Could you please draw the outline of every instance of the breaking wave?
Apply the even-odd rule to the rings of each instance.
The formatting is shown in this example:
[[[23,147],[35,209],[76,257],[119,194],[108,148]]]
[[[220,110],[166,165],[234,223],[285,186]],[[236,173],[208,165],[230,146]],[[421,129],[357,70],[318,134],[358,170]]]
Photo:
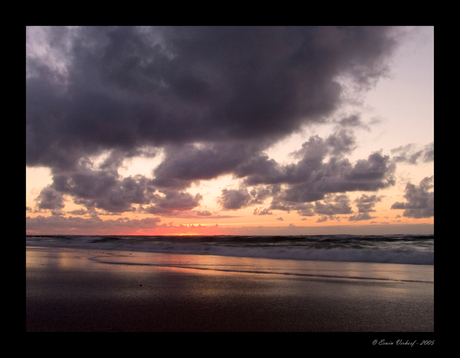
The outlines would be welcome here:
[[[434,265],[434,235],[377,235],[371,236],[349,235],[278,236],[197,236],[189,237],[167,236],[88,236],[57,235],[53,236],[26,236],[26,246],[60,247],[105,250],[119,250],[162,253],[210,255],[297,260],[360,262],[392,263]]]

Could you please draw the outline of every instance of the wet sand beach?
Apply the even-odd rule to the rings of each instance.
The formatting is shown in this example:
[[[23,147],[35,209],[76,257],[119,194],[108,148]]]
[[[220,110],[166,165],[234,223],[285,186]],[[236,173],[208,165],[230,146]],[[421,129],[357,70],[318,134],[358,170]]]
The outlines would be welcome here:
[[[120,252],[116,255],[92,250],[26,247],[26,332],[208,332],[270,332],[434,332],[434,283],[304,276],[237,271],[242,259],[225,258],[226,270],[214,270],[211,261],[220,258],[202,256],[202,265],[193,265],[201,258],[196,255],[181,255]],[[177,265],[178,259],[189,264]],[[245,259],[248,265],[256,259]],[[151,264],[145,265],[147,256]]]

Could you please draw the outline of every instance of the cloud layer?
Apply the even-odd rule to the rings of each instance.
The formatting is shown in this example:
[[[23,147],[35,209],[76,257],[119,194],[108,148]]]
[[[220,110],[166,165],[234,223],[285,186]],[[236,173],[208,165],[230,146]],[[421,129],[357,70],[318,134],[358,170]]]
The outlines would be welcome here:
[[[404,197],[407,202],[395,202],[391,207],[391,209],[404,209],[403,216],[413,218],[426,218],[434,216],[434,191],[432,191],[434,176],[430,177],[425,177],[417,186],[411,183],[407,183]]]
[[[337,122],[337,131],[325,138],[312,136],[293,154],[298,162],[291,164],[279,163],[267,156],[264,151],[278,141],[310,124],[327,122],[344,103],[346,93],[366,91],[388,72],[389,60],[398,43],[397,31],[390,27],[31,27],[27,28],[26,59],[26,166],[44,166],[51,169],[53,183],[43,189],[37,198],[37,210],[51,210],[59,217],[67,197],[84,207],[89,214],[136,212],[162,216],[173,216],[192,211],[199,217],[209,217],[212,213],[199,207],[204,196],[186,192],[194,184],[230,173],[241,182],[238,189],[223,189],[218,200],[223,210],[236,210],[271,200],[270,207],[254,209],[254,215],[271,215],[273,210],[296,211],[302,216],[321,215],[325,217],[352,213],[347,192],[360,191],[373,192],[394,185],[395,162],[432,161],[432,146],[414,154],[409,147],[395,148],[395,160],[380,152],[372,153],[366,158],[351,162],[345,157],[357,147],[352,130],[359,127],[367,129],[356,113]],[[138,175],[123,177],[118,173],[125,159],[141,156],[155,158],[161,150],[163,154],[161,163],[152,169],[151,176]],[[379,196],[369,194],[356,202],[359,212],[353,220],[367,219]],[[406,190],[408,203],[395,203],[414,215],[413,189]],[[96,164],[93,158],[102,154],[107,155],[103,162]]]
[[[27,28],[27,60],[26,97],[27,119],[27,165],[45,165],[57,170],[73,168],[84,155],[94,154],[101,150],[120,149],[128,156],[144,145],[159,146],[203,142],[237,141],[262,143],[292,133],[306,123],[320,121],[340,106],[343,89],[337,78],[346,76],[362,87],[368,86],[387,70],[386,60],[395,44],[390,27],[172,27],[160,28],[130,27],[83,27],[71,28],[57,27]]]

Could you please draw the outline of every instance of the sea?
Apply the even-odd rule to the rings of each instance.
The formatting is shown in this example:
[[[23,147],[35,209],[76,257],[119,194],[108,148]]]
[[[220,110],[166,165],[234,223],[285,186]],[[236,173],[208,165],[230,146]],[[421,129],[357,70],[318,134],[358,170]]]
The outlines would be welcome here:
[[[139,254],[145,253],[142,264],[153,266],[173,266],[190,269],[272,274],[329,278],[343,278],[421,282],[434,282],[434,235],[309,235],[287,236],[135,236],[100,235],[26,235],[26,247],[85,249],[103,251],[105,255],[95,256],[94,260],[98,260],[102,263],[132,265],[135,261],[129,261],[125,256],[115,255],[118,251],[138,253],[136,264],[139,265]],[[221,258],[210,265],[208,260],[202,259],[209,256]],[[175,260],[166,261],[160,256],[175,255]],[[249,264],[245,258],[252,258]]]

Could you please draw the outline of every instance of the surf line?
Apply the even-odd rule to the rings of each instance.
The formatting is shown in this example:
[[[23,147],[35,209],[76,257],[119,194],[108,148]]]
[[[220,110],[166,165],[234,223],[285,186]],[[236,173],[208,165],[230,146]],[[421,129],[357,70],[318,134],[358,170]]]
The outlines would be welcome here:
[[[114,265],[137,266],[145,266],[163,268],[171,268],[195,270],[224,272],[233,273],[237,273],[277,275],[293,276],[315,278],[341,279],[360,280],[380,281],[391,282],[401,282],[424,283],[434,283],[430,281],[413,280],[377,277],[353,276],[323,275],[321,274],[310,274],[290,272],[261,271],[255,270],[242,270],[228,269],[213,267],[212,268],[200,266],[195,266],[175,264],[166,264],[144,263],[122,262],[100,260],[100,258],[106,258],[111,256],[101,256],[90,257],[87,259],[103,264]]]

